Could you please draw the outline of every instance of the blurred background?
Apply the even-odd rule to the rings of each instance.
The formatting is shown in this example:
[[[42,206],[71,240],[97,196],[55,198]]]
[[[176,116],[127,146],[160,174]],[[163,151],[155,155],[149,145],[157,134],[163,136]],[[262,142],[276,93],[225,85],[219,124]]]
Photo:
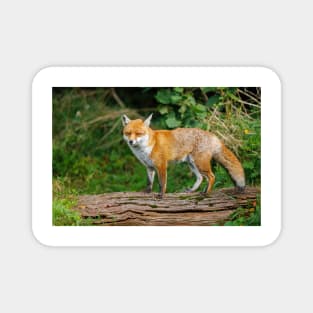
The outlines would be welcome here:
[[[53,88],[53,177],[54,209],[58,210],[71,205],[77,194],[95,194],[108,192],[131,191],[140,191],[144,189],[147,181],[145,168],[133,155],[122,137],[121,115],[125,114],[132,119],[139,118],[145,119],[150,113],[154,113],[151,125],[152,129],[173,129],[179,127],[195,127],[214,132],[238,157],[242,163],[245,170],[247,185],[260,185],[261,113],[261,88],[232,87],[226,88],[212,87],[132,88]],[[169,166],[167,192],[180,192],[193,185],[195,178],[189,169],[187,164],[180,163]],[[216,178],[214,188],[233,186],[231,179],[223,168],[213,162],[213,168]],[[154,191],[158,191],[158,185],[155,180]]]

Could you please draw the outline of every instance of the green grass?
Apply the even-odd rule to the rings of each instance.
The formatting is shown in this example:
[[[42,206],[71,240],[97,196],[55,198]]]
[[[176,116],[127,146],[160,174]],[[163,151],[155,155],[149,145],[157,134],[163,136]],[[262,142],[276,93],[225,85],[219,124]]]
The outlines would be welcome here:
[[[54,226],[85,226],[92,225],[91,220],[82,218],[78,212],[72,209],[77,205],[77,192],[72,189],[66,188],[65,185],[64,179],[53,179],[53,195],[52,218],[52,222]]]
[[[53,225],[58,226],[62,225],[66,225],[77,226],[81,224],[81,216],[76,212],[70,209],[76,204],[75,200],[68,199],[64,198],[66,199],[54,199],[53,204]]]

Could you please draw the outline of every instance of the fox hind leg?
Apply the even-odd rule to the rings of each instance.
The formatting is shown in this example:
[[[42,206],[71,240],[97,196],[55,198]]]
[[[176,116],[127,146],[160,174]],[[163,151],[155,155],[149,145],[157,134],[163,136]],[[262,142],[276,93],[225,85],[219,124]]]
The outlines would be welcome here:
[[[208,183],[203,193],[207,193],[206,194],[210,192],[214,184],[215,180],[215,176],[212,170],[211,165],[211,161],[212,155],[208,152],[201,152],[203,153],[198,153],[194,158],[195,164],[199,170],[200,174],[204,176],[207,179]]]
[[[211,169],[211,165],[209,165],[209,169],[206,173],[204,172],[203,174],[206,178],[208,182],[208,183],[203,192],[205,194],[211,193],[209,192],[211,191],[215,181],[215,176],[212,171]]]
[[[188,192],[193,192],[197,190],[201,184],[203,179],[203,178],[193,159],[191,155],[188,155],[187,160],[187,162],[191,170],[195,175],[196,177],[196,181],[193,186],[192,188],[189,188],[185,191]]]

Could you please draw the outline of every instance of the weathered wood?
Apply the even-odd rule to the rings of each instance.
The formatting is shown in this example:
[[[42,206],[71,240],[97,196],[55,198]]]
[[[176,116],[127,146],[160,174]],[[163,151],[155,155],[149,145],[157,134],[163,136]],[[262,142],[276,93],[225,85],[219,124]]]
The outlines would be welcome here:
[[[204,196],[197,193],[170,193],[165,195],[163,199],[158,199],[156,193],[128,192],[119,192],[96,195],[84,195],[79,197],[77,206],[73,209],[77,211],[85,218],[92,218],[93,224],[98,225],[118,226],[119,225],[147,225],[145,226],[160,225],[166,226],[175,225],[196,225],[200,226],[215,225],[227,220],[232,212],[239,207],[248,208],[255,205],[256,197],[261,191],[257,188],[247,187],[244,193],[237,193],[233,188],[221,189],[213,191],[210,195]]]

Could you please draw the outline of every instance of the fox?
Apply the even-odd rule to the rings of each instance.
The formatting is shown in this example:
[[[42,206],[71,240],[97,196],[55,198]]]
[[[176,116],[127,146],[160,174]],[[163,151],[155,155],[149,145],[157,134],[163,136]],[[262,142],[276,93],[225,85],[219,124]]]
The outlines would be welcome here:
[[[167,184],[167,169],[169,162],[173,161],[180,162],[186,162],[195,176],[196,180],[192,187],[185,190],[185,192],[195,192],[201,184],[204,178],[208,181],[202,194],[210,194],[215,181],[215,176],[212,171],[211,164],[212,159],[216,161],[225,167],[234,183],[238,192],[243,192],[245,188],[245,176],[243,168],[240,162],[233,152],[227,148],[223,142],[214,134],[208,131],[196,128],[177,128],[173,130],[153,130],[150,125],[153,114],[151,114],[145,120],[139,119],[132,120],[124,114],[122,115],[123,131],[123,137],[130,149],[139,161],[146,167],[148,182],[145,192],[151,193],[156,172],[157,173],[159,184],[159,192],[158,197],[162,199],[166,192]]]

